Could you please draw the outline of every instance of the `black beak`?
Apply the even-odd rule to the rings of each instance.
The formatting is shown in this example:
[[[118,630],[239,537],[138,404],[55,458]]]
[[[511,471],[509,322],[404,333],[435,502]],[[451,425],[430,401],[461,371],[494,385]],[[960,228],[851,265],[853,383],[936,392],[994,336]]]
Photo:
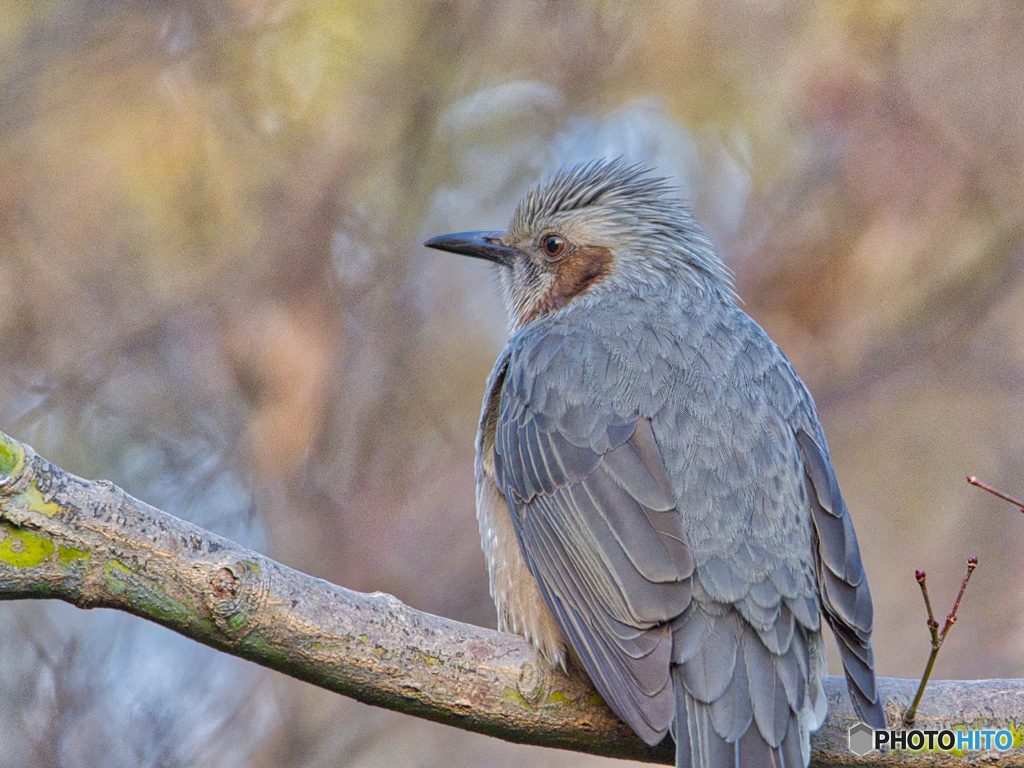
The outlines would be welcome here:
[[[506,267],[511,267],[517,249],[503,245],[499,239],[504,233],[500,231],[476,231],[455,233],[437,236],[428,240],[423,244],[427,247],[462,255],[485,259]]]

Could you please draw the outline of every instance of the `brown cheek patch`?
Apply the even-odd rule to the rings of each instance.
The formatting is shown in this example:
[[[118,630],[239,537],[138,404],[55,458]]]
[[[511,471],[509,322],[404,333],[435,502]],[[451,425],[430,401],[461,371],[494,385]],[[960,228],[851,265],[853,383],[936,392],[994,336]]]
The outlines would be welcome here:
[[[573,298],[608,275],[611,269],[612,257],[609,249],[597,246],[580,247],[570,253],[558,264],[555,280],[547,294],[531,306],[523,320],[527,322],[564,306]]]
[[[562,298],[561,306],[574,297],[605,277],[610,271],[612,260],[611,252],[607,248],[593,246],[578,249],[566,256],[559,268],[553,292]]]

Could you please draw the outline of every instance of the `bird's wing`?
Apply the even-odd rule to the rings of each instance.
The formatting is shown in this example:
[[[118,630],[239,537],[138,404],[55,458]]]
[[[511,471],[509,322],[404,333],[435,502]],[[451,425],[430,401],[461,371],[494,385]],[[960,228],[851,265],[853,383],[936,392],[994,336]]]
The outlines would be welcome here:
[[[521,387],[512,364],[502,390],[495,432],[494,474],[497,487],[505,497],[522,550],[556,622],[609,706],[650,744],[662,740],[676,713],[670,671],[672,636],[666,621],[680,615],[690,603],[693,562],[675,507],[675,500],[649,420],[637,416],[623,417],[589,404],[568,402],[554,387],[544,387],[544,376],[534,376],[530,393]]]
[[[852,700],[861,720],[877,729],[887,728],[885,714],[877,689],[870,637],[872,629],[873,611],[869,590],[851,518],[840,492],[831,463],[817,443],[806,431],[799,429],[796,435],[804,461],[808,499],[817,536],[818,577],[824,614],[836,637]]]

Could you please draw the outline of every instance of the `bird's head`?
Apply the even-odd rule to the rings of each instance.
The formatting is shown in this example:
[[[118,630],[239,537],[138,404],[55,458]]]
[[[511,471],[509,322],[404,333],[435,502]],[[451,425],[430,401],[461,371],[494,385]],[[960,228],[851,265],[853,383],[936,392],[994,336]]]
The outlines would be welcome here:
[[[519,328],[576,300],[594,300],[624,290],[643,295],[653,290],[680,289],[734,301],[731,273],[715,254],[710,243],[668,183],[644,167],[619,161],[595,161],[563,169],[521,198],[507,230],[457,233],[435,237],[423,243],[428,247],[489,260],[499,265],[513,327]]]

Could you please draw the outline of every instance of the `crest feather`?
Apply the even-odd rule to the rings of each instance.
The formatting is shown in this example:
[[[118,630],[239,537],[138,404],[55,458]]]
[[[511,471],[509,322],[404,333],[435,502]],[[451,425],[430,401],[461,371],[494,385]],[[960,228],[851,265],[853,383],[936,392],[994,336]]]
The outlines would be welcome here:
[[[563,168],[527,193],[518,204],[509,229],[513,237],[535,235],[559,222],[574,211],[599,210],[601,220],[613,228],[619,245],[632,247],[618,249],[618,268],[641,285],[681,278],[703,290],[708,290],[731,302],[736,300],[731,270],[717,257],[710,241],[696,222],[669,179],[657,176],[644,164],[631,164],[620,157],[612,160],[601,159]]]

